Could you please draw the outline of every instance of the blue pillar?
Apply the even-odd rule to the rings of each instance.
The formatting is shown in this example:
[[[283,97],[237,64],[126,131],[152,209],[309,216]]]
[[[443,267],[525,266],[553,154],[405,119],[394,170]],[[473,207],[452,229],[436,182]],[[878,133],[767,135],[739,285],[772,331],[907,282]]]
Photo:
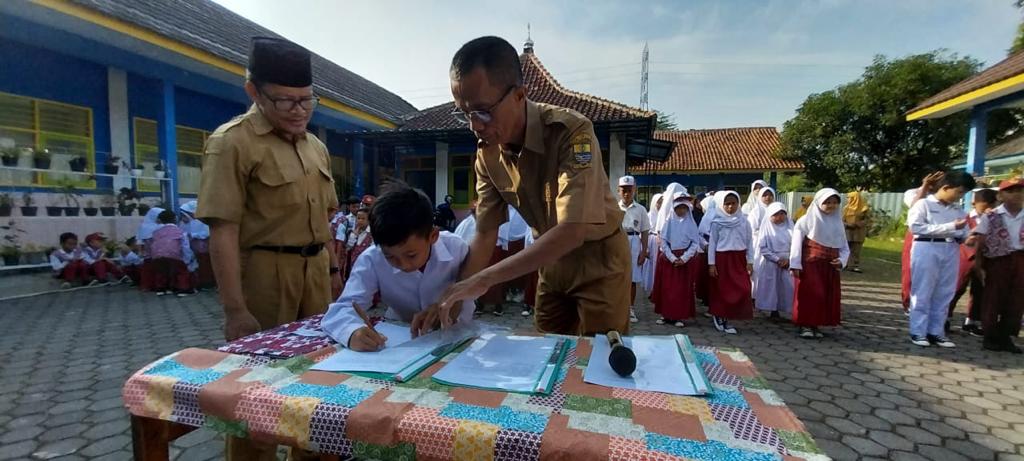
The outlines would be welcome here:
[[[725,182],[724,174],[719,173],[717,180],[716,191],[724,190],[725,186]]]
[[[970,174],[983,175],[987,143],[987,108],[983,107],[976,107],[972,109],[971,115],[968,146],[967,153],[966,172]]]
[[[778,176],[777,172],[772,171],[774,172],[770,172],[769,179],[770,186],[772,189],[777,191],[777,182]]]
[[[160,105],[157,119],[158,141],[160,158],[166,168],[166,177],[171,180],[161,181],[161,196],[166,205],[172,207],[171,209],[176,211],[178,206],[177,167],[176,123],[175,104],[175,89],[172,82],[163,79],[161,83]]]
[[[364,193],[363,175],[364,161],[364,145],[362,139],[355,139],[353,142],[353,152],[352,159],[354,182],[353,189],[356,197],[361,197]]]

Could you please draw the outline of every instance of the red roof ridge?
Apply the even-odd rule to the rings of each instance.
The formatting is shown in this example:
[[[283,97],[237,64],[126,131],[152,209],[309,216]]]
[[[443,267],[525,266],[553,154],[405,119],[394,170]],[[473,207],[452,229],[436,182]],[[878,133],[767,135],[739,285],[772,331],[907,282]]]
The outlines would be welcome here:
[[[549,72],[536,55],[535,53],[524,53],[519,56],[521,60],[525,59],[537,67],[541,74],[555,90],[560,92],[569,97],[575,97],[594,102],[611,106],[615,108],[632,114],[640,118],[647,118],[655,115],[654,111],[645,111],[603,98],[576,91],[570,90],[561,85],[553,75]]]

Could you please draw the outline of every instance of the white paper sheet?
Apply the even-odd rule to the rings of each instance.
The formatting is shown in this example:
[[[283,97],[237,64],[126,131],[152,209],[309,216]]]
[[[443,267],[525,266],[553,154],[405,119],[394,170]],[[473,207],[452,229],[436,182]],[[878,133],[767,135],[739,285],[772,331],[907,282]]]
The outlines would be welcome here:
[[[538,382],[548,365],[551,358],[559,338],[519,336],[485,333],[444,367],[433,375],[434,380],[453,385],[518,392],[535,393]]]
[[[637,359],[636,369],[630,377],[620,377],[609,365],[610,346],[605,336],[597,336],[593,342],[593,349],[584,374],[585,382],[604,386],[666,393],[680,395],[705,395],[703,378],[699,376],[697,380],[691,378],[691,371],[699,371],[700,368],[688,370],[674,336],[645,336],[623,337],[623,343],[632,349]]]
[[[432,332],[414,339],[410,339],[408,327],[380,323],[375,328],[389,338],[384,349],[374,352],[358,352],[348,349],[342,349],[315,365],[310,369],[324,371],[381,373],[388,374],[397,374],[413,363],[435,351],[438,347],[448,344],[459,343],[476,334],[476,329],[471,326],[456,327]]]

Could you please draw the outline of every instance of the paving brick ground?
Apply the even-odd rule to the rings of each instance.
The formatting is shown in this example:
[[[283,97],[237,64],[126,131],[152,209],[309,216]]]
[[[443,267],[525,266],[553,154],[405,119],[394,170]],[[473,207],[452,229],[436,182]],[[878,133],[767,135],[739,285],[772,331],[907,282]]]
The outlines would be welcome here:
[[[959,347],[952,350],[920,349],[906,341],[906,321],[898,305],[898,285],[850,283],[844,284],[844,326],[819,342],[798,339],[792,327],[758,319],[737,324],[741,334],[727,337],[714,331],[705,317],[681,330],[698,344],[740,347],[802,420],[827,454],[838,460],[892,459],[897,460],[1024,460],[1024,357],[983,352],[978,339],[954,334]],[[221,344],[221,313],[213,293],[187,298],[159,298],[123,286],[0,301],[0,459],[87,459],[122,460],[131,458],[128,419],[120,400],[120,387],[127,375],[149,362],[185,347],[214,347]],[[190,461],[221,458],[223,443],[218,435],[201,429],[174,443],[174,459]],[[633,333],[656,334],[677,331],[675,327],[656,326],[649,306],[643,306]],[[530,321],[511,311],[501,318],[484,318],[513,327],[527,327]]]

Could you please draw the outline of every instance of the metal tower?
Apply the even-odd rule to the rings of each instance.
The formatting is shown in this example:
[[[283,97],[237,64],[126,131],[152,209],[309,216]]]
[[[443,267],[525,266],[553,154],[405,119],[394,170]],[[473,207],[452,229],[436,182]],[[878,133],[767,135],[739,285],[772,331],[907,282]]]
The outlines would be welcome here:
[[[649,108],[648,83],[648,74],[649,52],[647,41],[645,43],[642,54],[641,88],[640,109],[647,111]]]

